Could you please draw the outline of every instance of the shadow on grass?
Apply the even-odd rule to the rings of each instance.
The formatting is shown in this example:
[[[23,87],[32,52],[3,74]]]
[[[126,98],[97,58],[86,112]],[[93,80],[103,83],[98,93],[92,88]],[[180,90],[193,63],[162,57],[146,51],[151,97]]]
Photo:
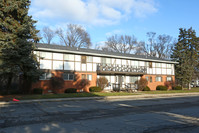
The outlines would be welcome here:
[[[62,98],[70,98],[87,97],[103,97],[101,98],[108,96],[118,96],[135,95],[139,95],[136,93],[120,92],[93,92],[91,93],[83,92],[81,93],[72,93],[56,94],[52,94],[36,95],[10,95],[0,96],[0,101],[12,101],[13,97],[14,98],[21,100],[39,99],[45,99]]]

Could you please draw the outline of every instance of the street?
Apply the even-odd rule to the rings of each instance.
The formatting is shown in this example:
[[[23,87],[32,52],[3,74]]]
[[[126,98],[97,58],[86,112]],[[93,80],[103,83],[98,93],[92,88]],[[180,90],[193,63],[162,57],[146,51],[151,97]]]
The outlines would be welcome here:
[[[69,101],[49,102],[42,102],[24,103],[10,104],[0,105],[0,133],[37,133],[41,132],[54,133],[132,133],[136,132],[141,133],[195,133],[199,132],[199,96],[183,96],[185,97],[157,98],[123,99],[85,100],[80,101],[78,100]]]

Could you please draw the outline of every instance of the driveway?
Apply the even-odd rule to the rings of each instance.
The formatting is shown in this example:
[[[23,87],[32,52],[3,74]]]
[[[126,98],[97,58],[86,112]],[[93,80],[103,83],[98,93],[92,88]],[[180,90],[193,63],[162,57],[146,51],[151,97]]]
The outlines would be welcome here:
[[[117,99],[95,100],[76,100],[70,101],[48,102],[21,103],[15,104],[4,104],[0,105],[0,133],[37,133],[41,132],[48,133],[114,133],[131,133],[135,132],[154,133],[169,133],[167,132],[176,133],[190,133],[199,132],[199,96],[183,96],[179,97],[174,97],[170,98],[168,97],[133,99],[129,98],[125,99]]]

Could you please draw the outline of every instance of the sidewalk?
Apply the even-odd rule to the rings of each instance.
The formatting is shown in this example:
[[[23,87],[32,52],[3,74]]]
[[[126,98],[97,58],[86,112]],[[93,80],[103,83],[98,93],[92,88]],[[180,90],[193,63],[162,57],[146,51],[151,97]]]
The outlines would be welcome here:
[[[63,98],[47,99],[42,99],[26,100],[21,100],[18,102],[12,102],[14,101],[6,102],[0,102],[0,105],[13,104],[29,103],[40,102],[52,102],[67,101],[71,101],[88,100],[103,100],[120,99],[127,99],[131,100],[148,99],[164,98],[179,97],[184,97],[199,96],[199,92],[195,92],[193,93],[180,93],[164,94],[145,94],[125,96],[114,96],[98,97],[87,97],[71,98]]]

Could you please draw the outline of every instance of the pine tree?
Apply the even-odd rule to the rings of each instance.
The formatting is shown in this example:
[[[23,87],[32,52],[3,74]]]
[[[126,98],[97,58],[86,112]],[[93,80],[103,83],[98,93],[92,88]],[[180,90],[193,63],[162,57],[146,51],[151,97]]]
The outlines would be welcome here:
[[[180,28],[180,34],[178,38],[178,42],[175,45],[174,50],[173,48],[173,53],[171,56],[171,58],[175,61],[179,62],[180,63],[175,66],[176,77],[176,81],[182,86],[186,86],[189,85],[189,90],[190,88],[190,86],[194,72],[195,68],[198,66],[199,56],[199,52],[198,54],[199,48],[199,39],[196,35],[196,31],[191,28],[187,30],[185,29]]]
[[[28,12],[30,4],[30,0],[0,0],[0,58],[1,62],[0,67],[0,76],[7,79],[7,83],[6,88],[9,89],[12,81],[13,77],[20,76],[23,80],[22,86],[23,86],[24,91],[28,92],[28,90],[31,86],[30,87],[32,81],[36,80],[40,74],[39,70],[37,69],[38,65],[38,62],[36,61],[36,57],[33,52],[33,51],[35,47],[34,43],[38,42],[40,40],[37,36],[38,30],[36,30],[35,25],[36,21],[33,20],[31,16],[28,15]]]

